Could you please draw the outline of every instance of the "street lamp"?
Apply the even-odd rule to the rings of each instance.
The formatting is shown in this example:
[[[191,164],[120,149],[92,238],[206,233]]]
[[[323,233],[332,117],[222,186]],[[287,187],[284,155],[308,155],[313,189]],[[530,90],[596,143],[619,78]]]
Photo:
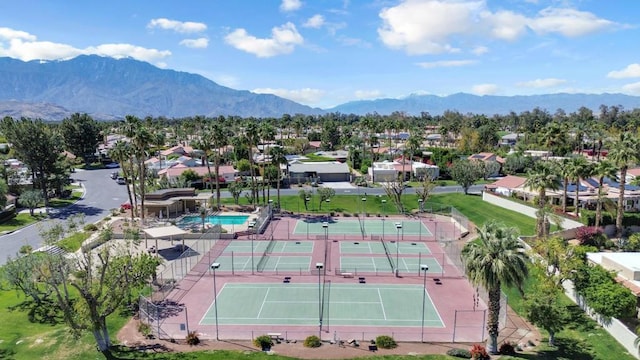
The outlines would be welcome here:
[[[324,267],[324,263],[316,263],[316,268],[318,271],[318,306],[319,310],[318,314],[319,318],[319,337],[321,340],[322,332],[322,306],[321,302],[322,298],[321,287],[321,272]]]
[[[268,201],[269,208],[269,212],[270,218],[273,217],[273,201],[274,200],[270,199]]]
[[[418,199],[419,207],[419,212],[422,213],[423,211],[423,199]]]
[[[212,263],[211,266],[211,270],[213,271],[214,289],[214,308],[215,316],[216,336],[216,340],[219,340],[218,318],[217,295],[216,276],[215,271],[220,267],[220,263]]]
[[[251,270],[253,276],[254,274],[254,242],[253,231],[254,225],[255,224],[251,223],[248,225],[249,231],[249,237],[251,241]]]
[[[387,201],[386,199],[382,199],[381,201],[382,205],[382,226],[383,224],[382,231],[382,239],[384,242],[385,226],[385,206]]]
[[[329,207],[330,201],[331,203],[330,199],[326,199],[325,201],[327,204],[327,220],[328,222],[329,218],[331,212]]]
[[[396,277],[399,277],[399,245],[400,231],[402,228],[402,224],[397,222],[395,224],[397,231],[396,251]]]
[[[422,313],[421,334],[421,342],[424,342],[424,322],[425,312],[426,290],[426,276],[427,272],[429,269],[428,265],[421,264],[420,267],[424,274],[423,279],[423,292],[422,309]]]

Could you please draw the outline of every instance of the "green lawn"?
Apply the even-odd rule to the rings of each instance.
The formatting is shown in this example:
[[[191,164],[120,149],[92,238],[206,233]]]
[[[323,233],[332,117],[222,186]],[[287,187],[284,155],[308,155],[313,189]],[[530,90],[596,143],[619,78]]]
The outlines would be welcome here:
[[[62,249],[68,252],[74,252],[78,250],[81,246],[84,241],[88,239],[91,233],[87,232],[76,232],[58,242],[57,245]]]
[[[598,324],[587,316],[583,311],[566,296],[562,295],[559,301],[568,307],[571,318],[570,324],[562,331],[556,334],[556,347],[549,347],[547,343],[549,334],[540,328],[543,337],[542,342],[536,349],[537,354],[522,354],[512,357],[502,357],[502,359],[576,359],[605,359],[630,360],[635,359],[632,355],[628,354],[622,346]],[[523,315],[523,299],[518,291],[514,288],[506,288],[502,290],[507,294],[509,306],[519,314]],[[524,287],[524,293],[530,293],[533,283],[534,276],[530,276]]]
[[[15,217],[7,221],[0,224],[0,232],[14,231],[18,229],[26,226],[36,222],[46,217],[42,215],[34,215],[33,217],[27,213],[20,213]]]
[[[68,198],[60,199],[62,198],[55,198],[50,200],[49,202],[49,206],[55,208],[59,208],[68,206],[73,204],[78,201],[82,197],[83,193],[81,190],[72,190],[72,195]]]

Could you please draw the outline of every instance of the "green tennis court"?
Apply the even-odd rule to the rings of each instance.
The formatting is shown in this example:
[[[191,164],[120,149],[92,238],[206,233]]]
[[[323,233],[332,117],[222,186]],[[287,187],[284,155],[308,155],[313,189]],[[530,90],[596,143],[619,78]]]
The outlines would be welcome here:
[[[266,256],[263,271],[309,271],[311,262],[311,256]],[[216,262],[220,263],[219,271],[251,271],[252,265],[251,256],[225,256],[217,257]],[[256,269],[262,257],[261,254],[258,256],[254,256],[253,265]]]
[[[328,223],[327,230],[329,237],[333,235],[360,235],[364,232],[365,235],[385,235],[385,238],[395,236],[407,235],[416,236],[420,235],[425,236],[431,236],[432,234],[426,226],[422,222],[413,220],[404,220],[404,221],[389,219],[368,219],[360,221],[355,220],[334,219]],[[316,235],[325,234],[325,230],[321,221],[317,221],[297,220],[293,233],[297,235],[312,234]],[[396,223],[402,227],[399,232]]]
[[[313,245],[314,245],[312,241],[276,241],[270,253],[313,253]],[[243,240],[242,241],[234,240],[224,249],[225,254],[232,252],[237,253],[251,253],[251,241]],[[253,251],[254,254],[262,254],[267,248],[269,241],[253,241],[254,248]]]
[[[222,325],[311,325],[318,326],[320,316],[325,324],[341,325],[386,326],[420,327],[424,313],[424,327],[444,327],[443,322],[427,292],[425,295],[423,286],[409,285],[334,284],[329,284],[320,288],[317,284],[252,284],[226,283],[217,296],[218,323]],[[213,325],[216,321],[213,303],[200,321],[200,325]]]
[[[392,272],[396,265],[396,259],[399,264],[398,269],[401,273],[419,273],[421,264],[429,266],[427,273],[438,274],[442,274],[442,268],[438,261],[432,257],[397,257],[391,253],[389,258],[385,257],[360,257],[340,256],[340,270],[343,272],[352,272],[356,273],[369,272]]]
[[[384,247],[380,241],[340,241],[340,253],[347,254],[384,254],[385,252]],[[400,254],[412,254],[417,255],[419,254],[428,255],[432,253],[426,244],[418,242],[400,242],[398,246],[398,250]],[[385,243],[391,252],[396,253],[396,241],[385,241]]]

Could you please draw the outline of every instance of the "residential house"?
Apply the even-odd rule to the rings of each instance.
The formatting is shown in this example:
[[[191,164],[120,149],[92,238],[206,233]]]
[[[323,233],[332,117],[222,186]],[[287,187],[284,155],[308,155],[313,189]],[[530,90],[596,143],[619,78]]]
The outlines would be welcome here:
[[[510,134],[503,135],[499,143],[500,146],[515,146],[517,142],[520,138],[524,137],[524,133],[508,133]]]
[[[329,158],[335,161],[343,162],[347,162],[346,161],[349,155],[349,152],[345,150],[338,150],[334,151],[319,151],[315,153],[315,155],[320,156],[327,158]]]
[[[170,168],[165,168],[157,172],[159,177],[166,177],[170,181],[174,181],[178,179],[184,171],[191,170],[197,174],[202,177],[209,176],[209,169],[205,166],[199,166],[189,167],[182,164],[178,164]],[[238,173],[233,166],[225,165],[219,167],[219,174],[220,180],[226,183],[234,181],[238,174]],[[210,166],[210,171],[213,173],[215,170],[215,166]]]
[[[161,151],[159,155],[166,157],[170,157],[188,155],[192,154],[194,152],[194,148],[190,146],[177,145],[165,150]]]
[[[351,176],[349,168],[347,164],[336,161],[332,162],[302,162],[298,160],[293,160],[289,165],[289,175],[291,183],[302,183],[318,181],[321,182],[348,182],[351,180]]]
[[[485,190],[501,195],[506,196],[510,196],[516,193],[524,191],[524,185],[527,179],[524,177],[515,176],[511,175],[508,175],[490,184],[485,185]]]
[[[152,217],[165,217],[169,218],[178,216],[185,213],[194,212],[199,208],[208,208],[214,194],[207,192],[196,193],[195,188],[172,188],[168,189],[158,190],[151,193],[145,194],[145,212]]]

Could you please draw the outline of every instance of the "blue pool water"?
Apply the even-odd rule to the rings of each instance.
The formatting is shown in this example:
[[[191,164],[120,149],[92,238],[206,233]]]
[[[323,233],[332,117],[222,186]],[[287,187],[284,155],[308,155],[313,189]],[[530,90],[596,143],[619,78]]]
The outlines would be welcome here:
[[[216,215],[214,216],[208,216],[204,219],[206,224],[222,225],[240,225],[245,223],[249,217],[249,215]],[[186,216],[178,222],[178,225],[185,224],[192,224],[196,223],[201,224],[202,220],[200,216],[195,215],[189,215],[191,216]]]

